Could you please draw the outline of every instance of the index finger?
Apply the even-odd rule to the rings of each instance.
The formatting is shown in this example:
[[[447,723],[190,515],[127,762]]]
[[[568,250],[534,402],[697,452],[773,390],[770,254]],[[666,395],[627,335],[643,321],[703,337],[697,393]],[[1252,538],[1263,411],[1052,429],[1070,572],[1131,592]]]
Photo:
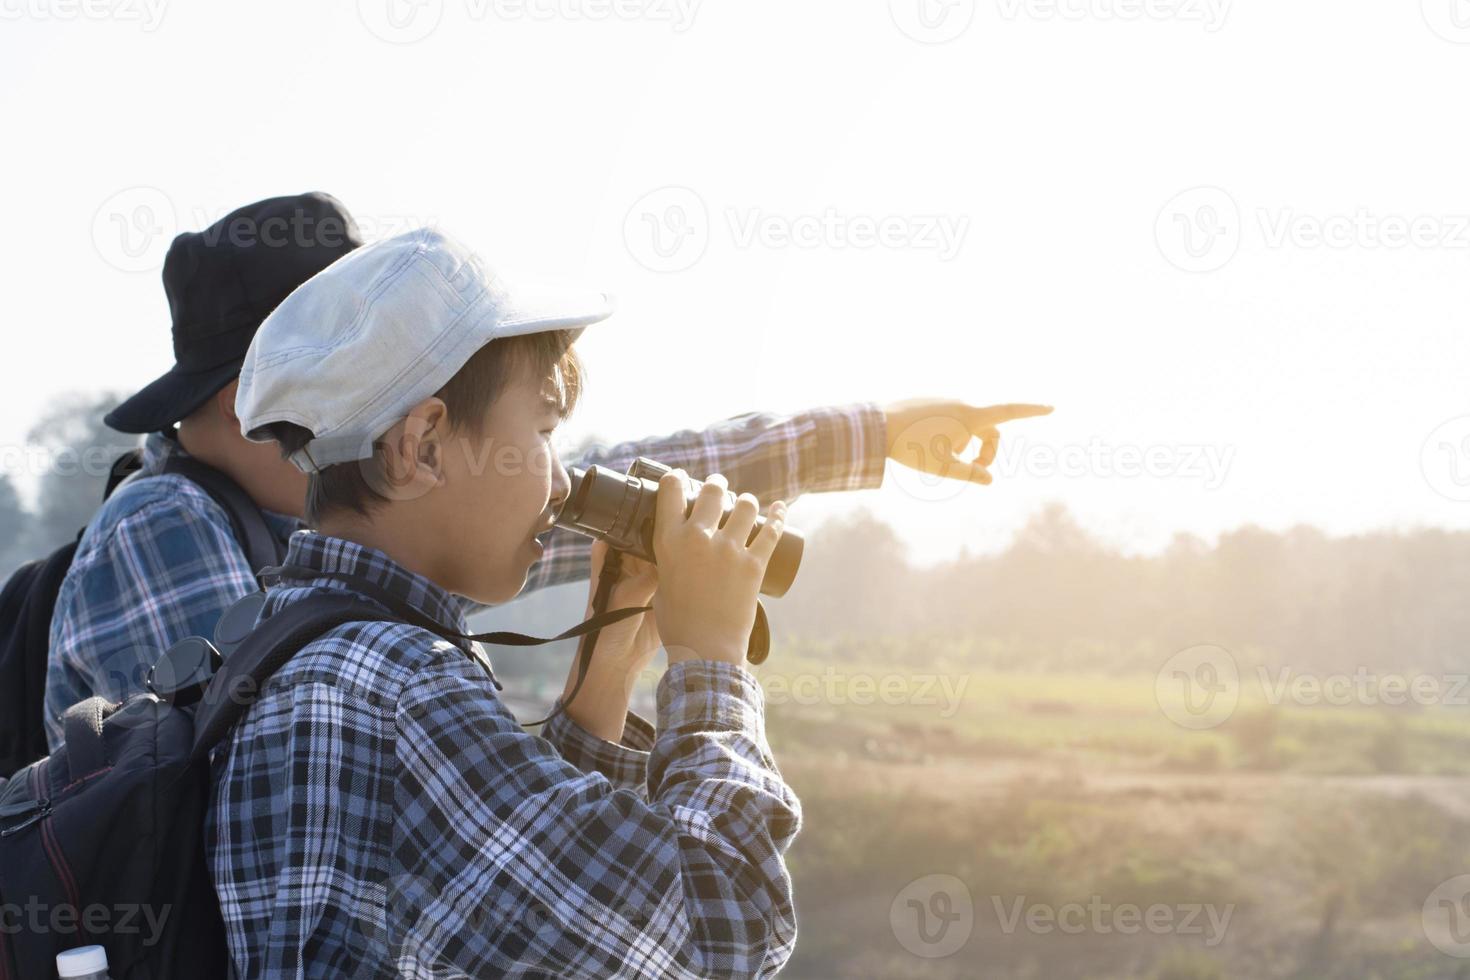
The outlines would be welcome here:
[[[1053,411],[1053,407],[1048,405],[1016,403],[984,407],[973,410],[970,417],[971,424],[978,426],[991,426],[1008,421],[1032,417],[1048,415]]]
[[[685,475],[683,469],[675,469],[660,476],[655,516],[656,527],[670,529],[683,525],[685,518],[686,488]]]

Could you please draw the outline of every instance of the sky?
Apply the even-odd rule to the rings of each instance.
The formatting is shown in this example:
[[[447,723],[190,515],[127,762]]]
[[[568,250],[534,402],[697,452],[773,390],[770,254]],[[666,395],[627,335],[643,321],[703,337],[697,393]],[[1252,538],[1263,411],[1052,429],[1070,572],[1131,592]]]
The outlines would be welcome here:
[[[1427,526],[1470,529],[1470,192],[1464,94],[1470,90],[1470,4],[1463,0],[1232,2],[1225,0],[705,0],[350,0],[224,4],[202,0],[0,0],[5,384],[0,385],[0,443],[7,472],[28,487],[36,475],[17,450],[44,404],[67,391],[136,390],[172,363],[160,267],[169,239],[257,198],[322,189],[342,199],[371,238],[435,223],[508,272],[589,284],[615,294],[618,312],[579,341],[591,386],[562,438],[630,438],[706,424],[743,412],[922,397],[1055,404],[1053,416],[1008,424],[992,487],[936,484],[892,462],[879,490],[805,497],[791,510],[792,526],[811,527],[861,506],[894,525],[918,563],[1001,548],[1044,502],[1063,502],[1099,539],[1128,551],[1153,552],[1182,530],[1209,539],[1249,522],[1277,530],[1308,522],[1335,534]]]

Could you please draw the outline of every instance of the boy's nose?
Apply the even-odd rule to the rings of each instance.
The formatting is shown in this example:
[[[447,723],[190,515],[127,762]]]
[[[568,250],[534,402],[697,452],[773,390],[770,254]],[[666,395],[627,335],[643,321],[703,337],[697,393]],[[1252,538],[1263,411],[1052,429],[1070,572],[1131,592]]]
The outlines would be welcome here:
[[[561,461],[558,454],[553,453],[552,462],[551,510],[555,513],[559,513],[569,497],[571,489],[571,483],[569,475]]]

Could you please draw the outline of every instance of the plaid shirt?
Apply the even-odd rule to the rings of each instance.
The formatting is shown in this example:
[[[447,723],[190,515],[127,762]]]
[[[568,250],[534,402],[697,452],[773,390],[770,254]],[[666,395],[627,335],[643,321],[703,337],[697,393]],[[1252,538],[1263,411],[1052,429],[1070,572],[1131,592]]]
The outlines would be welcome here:
[[[783,856],[801,825],[799,801],[782,779],[765,739],[762,689],[744,667],[710,660],[672,664],[657,685],[657,737],[642,725],[624,747],[603,743],[560,715],[542,738],[524,732],[468,649],[410,625],[360,622],[337,627],[303,648],[262,687],[261,695],[219,750],[214,767],[214,802],[206,821],[207,854],[226,925],[234,975],[242,977],[658,977],[769,976],[787,962],[796,937],[795,910]],[[374,549],[304,530],[291,538],[288,563],[361,576],[452,629],[466,633],[461,602]],[[321,591],[351,588],[325,577],[271,588],[263,617]]]
[[[161,472],[170,454],[183,452],[175,441],[155,433],[144,440],[142,473],[125,482],[101,507],[86,527],[71,565],[59,589],[51,625],[45,697],[46,734],[52,752],[62,743],[62,713],[75,702],[100,694],[116,702],[143,691],[147,671],[167,647],[189,635],[211,636],[218,617],[229,605],[258,586],[225,512],[207,493],[183,476]],[[263,510],[268,526],[283,541],[301,525],[297,519]]]
[[[48,740],[53,751],[62,740],[61,715],[71,704],[99,693],[115,701],[144,690],[142,678],[165,649],[188,635],[210,636],[219,615],[237,599],[259,587],[222,508],[186,477],[160,473],[169,453],[182,452],[177,443],[154,434],[144,442],[144,472],[120,487],[91,520],[59,593],[52,622],[45,702]],[[623,470],[639,455],[650,456],[701,479],[717,471],[727,476],[732,490],[753,492],[765,503],[810,492],[864,489],[881,485],[886,455],[885,419],[880,407],[870,401],[791,414],[745,413],[702,430],[683,430],[664,437],[593,447],[578,460],[579,465],[598,463]],[[546,537],[546,551],[530,573],[524,592],[589,576],[591,538],[558,528]],[[294,518],[266,511],[266,518],[283,542],[302,525]]]

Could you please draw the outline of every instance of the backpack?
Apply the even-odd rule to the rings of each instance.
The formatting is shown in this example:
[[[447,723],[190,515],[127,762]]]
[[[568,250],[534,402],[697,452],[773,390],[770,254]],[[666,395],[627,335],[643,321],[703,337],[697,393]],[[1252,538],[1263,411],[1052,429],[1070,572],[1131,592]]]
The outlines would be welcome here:
[[[64,715],[64,745],[0,783],[0,980],[19,980],[55,976],[56,953],[94,942],[106,948],[112,980],[197,980],[228,975],[228,954],[220,910],[204,855],[204,818],[211,803],[210,752],[245,712],[269,676],[309,641],[343,622],[391,619],[379,608],[347,594],[294,603],[254,628],[264,593],[254,593],[223,615],[215,637],[230,659],[203,638],[189,637],[170,648],[148,676],[149,691],[115,704],[99,696],[74,704]]]
[[[50,556],[27,563],[15,572],[0,591],[0,776],[8,776],[48,752],[43,716],[50,629],[58,592],[82,537],[80,530],[76,539],[55,550]],[[273,564],[282,558],[279,545],[256,504],[236,483],[219,471],[195,459],[173,455],[165,464],[163,472],[182,475],[205,491],[228,515],[235,535],[253,569]],[[124,480],[141,470],[141,453],[136,450],[120,457],[113,463],[104,494],[105,501]]]

